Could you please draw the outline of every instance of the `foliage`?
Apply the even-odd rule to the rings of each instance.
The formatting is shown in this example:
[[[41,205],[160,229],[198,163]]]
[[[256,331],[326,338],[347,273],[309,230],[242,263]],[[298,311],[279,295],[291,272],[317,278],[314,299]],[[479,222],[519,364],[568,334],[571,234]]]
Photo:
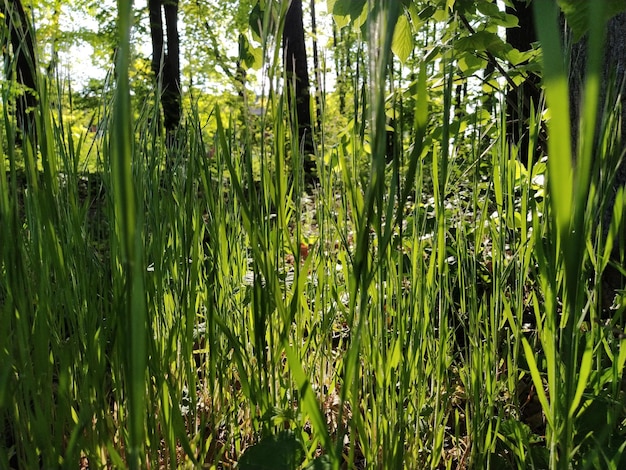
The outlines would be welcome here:
[[[304,450],[302,445],[292,432],[288,431],[282,431],[277,435],[264,438],[259,443],[249,447],[242,455],[238,462],[238,466],[244,470],[268,470],[272,469],[281,470],[290,470],[298,467],[304,459]]]
[[[565,16],[571,28],[575,38],[576,42],[592,28],[592,15],[598,13],[592,11],[589,2],[582,0],[558,0],[558,3]],[[626,10],[626,3],[621,0],[607,0],[609,1],[597,2],[605,5],[601,14],[605,21],[607,21],[614,16]]]
[[[601,274],[622,255],[623,190],[619,188],[610,227],[603,231],[601,216],[621,153],[618,106],[606,106],[598,117],[597,84],[588,81],[577,159],[570,158],[568,99],[554,5],[539,7],[541,51],[515,52],[497,33],[499,27],[516,23],[492,1],[352,2],[337,0],[328,7],[338,19],[336,54],[348,80],[323,96],[322,135],[317,153],[320,186],[308,189],[302,182],[296,123],[281,91],[280,44],[274,35],[282,18],[265,12],[258,33],[248,21],[258,2],[226,3],[213,34],[245,36],[244,50],[220,56],[225,69],[258,46],[264,64],[260,99],[235,88],[213,96],[195,81],[210,50],[198,49],[198,63],[189,65],[182,137],[168,153],[158,126],[157,96],[141,77],[150,62],[129,45],[135,11],[120,1],[117,74],[78,93],[51,79],[42,79],[42,95],[36,111],[38,145],[15,146],[16,125],[6,105],[12,84],[2,81],[2,157],[0,161],[0,342],[0,468],[104,467],[240,468],[624,468],[626,417],[623,384],[626,346],[620,298],[611,310],[603,300]],[[487,83],[483,69],[495,60],[514,82],[529,70],[543,70],[548,110],[536,109],[526,125],[533,143],[547,123],[550,155],[527,169],[515,159],[517,146],[506,139],[504,81],[497,71]],[[590,45],[600,57],[603,14],[589,30]],[[210,3],[181,3],[185,15],[204,15]],[[204,25],[196,24],[190,44],[204,37]],[[86,131],[87,122],[98,123],[96,136]]]

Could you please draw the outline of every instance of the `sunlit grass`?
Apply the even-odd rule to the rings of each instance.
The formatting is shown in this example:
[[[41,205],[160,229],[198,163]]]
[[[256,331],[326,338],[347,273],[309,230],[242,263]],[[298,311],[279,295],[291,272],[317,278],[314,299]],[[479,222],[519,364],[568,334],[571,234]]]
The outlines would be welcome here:
[[[502,104],[490,122],[455,125],[453,115],[454,57],[447,57],[437,78],[428,77],[426,59],[417,66],[411,119],[395,159],[385,162],[386,127],[383,110],[389,103],[388,57],[372,54],[367,108],[356,98],[341,134],[318,146],[319,187],[304,187],[293,113],[269,76],[265,108],[256,123],[217,104],[210,113],[211,133],[192,105],[176,143],[166,147],[154,106],[131,110],[127,83],[121,80],[114,104],[103,111],[108,132],[94,143],[95,168],[81,163],[87,138],[70,139],[71,125],[44,95],[37,113],[40,141],[15,149],[15,125],[6,107],[3,112],[6,155],[0,157],[0,361],[0,468],[110,467],[229,468],[263,462],[267,468],[511,468],[620,467],[624,446],[623,371],[626,355],[617,309],[613,324],[605,324],[600,297],[601,279],[619,235],[624,193],[619,192],[610,228],[598,226],[613,168],[589,164],[589,154],[576,161],[569,184],[560,173],[569,159],[567,136],[551,138],[550,157],[527,170],[513,158],[517,149],[507,144]],[[615,110],[610,106],[602,117],[601,161],[616,161]],[[558,97],[551,115],[569,116]],[[539,109],[530,124],[532,140],[537,138]],[[123,77],[127,58],[122,47],[118,71]],[[390,38],[382,20],[374,37]],[[390,24],[398,11],[379,11]],[[556,98],[547,82],[548,105]]]

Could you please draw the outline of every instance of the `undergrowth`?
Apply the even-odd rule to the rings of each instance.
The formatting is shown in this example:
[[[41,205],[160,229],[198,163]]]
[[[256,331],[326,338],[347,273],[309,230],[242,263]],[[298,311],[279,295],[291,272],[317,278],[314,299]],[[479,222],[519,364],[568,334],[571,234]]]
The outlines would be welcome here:
[[[18,132],[6,106],[3,110],[6,155],[0,159],[0,467],[5,468],[105,467],[238,468],[619,468],[624,465],[624,396],[622,376],[626,353],[619,298],[611,311],[602,300],[602,274],[617,249],[624,194],[619,190],[610,227],[601,227],[606,195],[619,156],[613,111],[607,109],[596,159],[582,153],[572,168],[566,135],[550,134],[549,156],[527,169],[516,160],[517,146],[506,141],[503,103],[487,122],[478,99],[462,127],[452,117],[453,60],[443,64],[440,76],[429,77],[425,58],[411,86],[413,105],[393,159],[386,161],[386,109],[399,103],[388,98],[388,47],[371,56],[368,105],[355,99],[352,120],[330,147],[321,142],[317,154],[319,185],[305,187],[293,114],[280,92],[279,77],[267,77],[265,106],[257,128],[263,129],[263,138],[251,136],[250,116],[226,114],[218,105],[210,116],[217,131],[209,136],[192,108],[174,144],[168,145],[158,126],[158,109],[147,107],[133,120],[127,78],[127,43],[121,47],[115,103],[105,110],[110,129],[91,149],[98,163],[96,174],[83,174],[78,156],[85,154],[86,139],[73,140],[45,95],[36,111],[38,140],[26,139],[18,152],[14,141]],[[548,104],[553,106],[549,132],[569,115],[558,87],[547,81]],[[528,127],[534,143],[541,125],[539,111]],[[391,38],[382,20],[377,38]],[[380,12],[393,24],[394,7]]]

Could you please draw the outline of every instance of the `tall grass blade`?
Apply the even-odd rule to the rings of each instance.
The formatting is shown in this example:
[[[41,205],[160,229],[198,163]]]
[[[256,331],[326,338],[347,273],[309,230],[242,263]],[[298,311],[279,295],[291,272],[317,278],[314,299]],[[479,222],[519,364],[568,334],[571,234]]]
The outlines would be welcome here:
[[[113,202],[117,240],[119,244],[117,281],[120,307],[118,312],[121,329],[121,353],[125,360],[125,383],[128,390],[128,464],[131,469],[142,468],[145,457],[144,448],[146,417],[147,324],[147,317],[144,281],[145,268],[143,261],[142,217],[138,217],[137,198],[133,176],[133,141],[131,116],[129,76],[130,56],[130,34],[133,16],[132,1],[118,0],[118,23],[119,45],[117,55],[116,93],[110,141],[110,152],[112,174]]]

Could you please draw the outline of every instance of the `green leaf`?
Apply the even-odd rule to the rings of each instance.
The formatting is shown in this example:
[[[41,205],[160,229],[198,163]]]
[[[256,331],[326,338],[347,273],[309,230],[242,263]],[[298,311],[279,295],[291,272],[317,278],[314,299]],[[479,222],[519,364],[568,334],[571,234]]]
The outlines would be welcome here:
[[[326,4],[328,11],[332,12],[335,18],[335,22],[340,28],[348,24],[351,20],[356,21],[361,15],[367,4],[367,0],[327,0]]]
[[[614,241],[618,239],[619,233],[619,227],[621,227],[621,220],[623,215],[624,203],[624,188],[620,187],[617,192],[613,208],[613,216],[611,220],[609,230],[606,238],[603,256],[603,260],[602,271],[610,259],[613,247]]]
[[[329,451],[333,451],[332,442],[328,433],[324,417],[320,409],[315,395],[311,388],[311,384],[306,376],[299,357],[294,350],[289,344],[285,343],[285,353],[293,375],[293,378],[298,386],[302,400],[302,406],[304,410],[308,415],[315,432],[322,443]]]
[[[560,7],[563,12],[574,35],[574,39],[577,41],[588,31],[589,25],[589,14],[590,0],[557,0]],[[605,0],[605,16],[607,21],[616,15],[626,10],[626,0]]]
[[[263,23],[264,12],[263,12],[259,3],[256,3],[250,13],[248,22],[251,30],[254,34],[256,38],[262,38],[261,30],[261,26]]]
[[[437,11],[437,9],[434,5],[431,5],[427,6],[419,12],[418,16],[422,21],[426,21],[433,17]]]
[[[336,0],[333,7],[332,11],[334,15],[345,16],[349,16],[353,19],[357,18],[361,13],[366,4],[366,0]]]
[[[327,455],[323,455],[316,458],[305,466],[303,470],[329,470],[333,469],[332,459]]]
[[[405,15],[400,15],[396,24],[394,31],[392,43],[392,51],[398,58],[403,65],[413,50],[414,44],[410,23]]]
[[[563,64],[563,54],[558,27],[558,13],[555,5],[550,2],[539,2],[535,4],[534,13],[538,32],[543,52],[542,61],[544,65],[543,82],[545,86],[546,100],[551,113],[549,124],[550,139],[548,144],[550,157],[548,161],[548,183],[552,195],[551,202],[555,221],[562,238],[568,237],[569,224],[573,209],[574,189],[570,132],[569,91],[568,77]]]
[[[490,24],[508,28],[516,27],[518,24],[518,18],[514,15],[501,11],[496,3],[480,2],[476,4],[477,11],[478,10],[489,19]]]
[[[246,67],[251,69],[258,70],[261,68],[263,63],[262,58],[262,49],[253,47],[249,42],[247,38],[242,34],[240,34],[239,43],[239,55],[241,60]]]
[[[479,31],[467,37],[460,38],[455,44],[456,49],[462,51],[474,52],[487,51],[494,52],[495,49],[500,49],[506,45],[498,35],[497,33],[486,31]]]
[[[257,444],[247,448],[239,460],[237,467],[243,470],[294,470],[304,461],[304,449],[301,443],[292,431],[286,430],[276,435],[265,437]]]
[[[547,420],[551,428],[554,428],[553,418],[547,396],[544,390],[544,387],[538,367],[534,357],[534,352],[525,336],[521,338],[526,360],[528,365],[532,380],[536,390],[537,395]]]
[[[528,60],[532,55],[527,52],[522,52],[514,48],[508,51],[506,55],[506,59],[511,63],[511,65],[515,66],[524,62]]]
[[[470,53],[466,53],[461,56],[458,61],[458,66],[460,71],[466,75],[470,75],[477,71],[485,68],[487,61],[478,57],[475,55]]]
[[[499,15],[501,11],[496,3],[486,2],[478,2],[474,5],[479,12],[488,17]]]

